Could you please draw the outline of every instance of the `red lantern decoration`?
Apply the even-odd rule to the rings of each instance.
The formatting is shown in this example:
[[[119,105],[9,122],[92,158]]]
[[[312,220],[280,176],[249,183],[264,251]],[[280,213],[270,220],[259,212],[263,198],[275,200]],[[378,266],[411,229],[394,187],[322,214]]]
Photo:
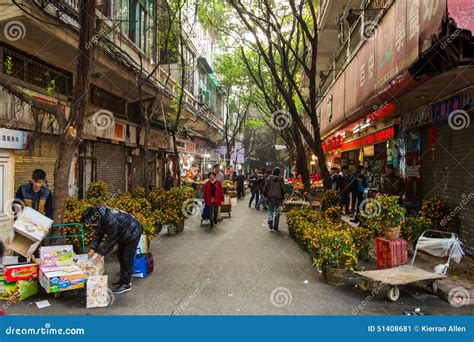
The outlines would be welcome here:
[[[428,130],[428,141],[430,145],[433,145],[437,143],[438,139],[438,129],[435,127],[430,127]]]

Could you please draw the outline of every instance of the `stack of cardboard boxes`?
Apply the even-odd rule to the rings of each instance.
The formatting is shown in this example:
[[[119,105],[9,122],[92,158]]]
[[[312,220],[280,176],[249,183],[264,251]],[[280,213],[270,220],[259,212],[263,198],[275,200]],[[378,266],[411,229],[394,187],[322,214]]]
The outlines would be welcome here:
[[[60,246],[48,246],[40,248],[40,257],[39,280],[40,283],[47,293],[55,293],[63,291],[78,289],[85,287],[86,278],[82,269],[74,263],[73,256],[73,249],[72,245],[62,245]]]

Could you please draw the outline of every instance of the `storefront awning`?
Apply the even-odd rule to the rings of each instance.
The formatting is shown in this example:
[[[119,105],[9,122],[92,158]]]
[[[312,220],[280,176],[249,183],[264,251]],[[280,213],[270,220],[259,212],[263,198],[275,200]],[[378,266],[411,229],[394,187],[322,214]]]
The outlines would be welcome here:
[[[219,87],[220,85],[219,80],[218,82],[217,76],[213,73],[208,75],[209,81],[212,89],[215,89]]]

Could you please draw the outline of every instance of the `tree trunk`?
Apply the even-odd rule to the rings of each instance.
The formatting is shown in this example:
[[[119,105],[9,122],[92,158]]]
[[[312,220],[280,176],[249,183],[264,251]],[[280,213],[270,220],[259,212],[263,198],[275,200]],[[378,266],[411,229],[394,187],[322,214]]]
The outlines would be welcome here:
[[[176,185],[177,187],[181,187],[180,167],[179,154],[176,142],[176,136],[174,131],[171,133],[173,144],[174,155],[175,159],[174,168],[176,180]]]
[[[82,0],[80,4],[79,21],[80,26],[78,54],[72,105],[70,116],[68,123],[64,130],[60,134],[57,156],[54,175],[55,179],[53,200],[55,207],[54,221],[57,223],[62,223],[64,218],[66,207],[66,202],[69,192],[69,178],[73,157],[76,152],[81,140],[84,123],[84,115],[89,91],[90,79],[91,59],[93,55],[93,44],[91,44],[95,30],[95,0]]]
[[[292,130],[292,135],[295,143],[296,155],[296,163],[297,173],[301,174],[303,186],[304,186],[304,191],[307,192],[309,191],[311,186],[310,183],[310,177],[308,168],[306,151],[302,141],[300,133],[297,127],[293,125]]]

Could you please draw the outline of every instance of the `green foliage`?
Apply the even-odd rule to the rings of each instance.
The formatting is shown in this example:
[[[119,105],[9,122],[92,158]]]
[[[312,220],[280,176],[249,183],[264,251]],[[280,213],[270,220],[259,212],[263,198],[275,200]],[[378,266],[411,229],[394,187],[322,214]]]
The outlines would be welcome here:
[[[4,73],[8,75],[12,75],[13,71],[13,60],[11,56],[7,56],[5,61],[4,64]]]
[[[439,197],[436,196],[429,199],[423,201],[420,215],[428,219],[432,222],[435,229],[442,230],[446,230],[448,226],[443,223],[447,221],[447,218],[450,213],[450,209],[446,201]]]
[[[406,213],[406,209],[401,207],[399,204],[399,197],[386,195],[381,194],[377,196],[375,200],[367,202],[367,203],[363,210],[368,218],[363,215],[359,215],[363,226],[373,231],[378,236],[382,235],[384,228],[397,227],[401,227],[404,223]]]
[[[338,206],[339,202],[339,195],[337,191],[335,190],[326,190],[323,194],[322,200],[323,204],[323,207],[326,208],[337,206]]]
[[[55,96],[56,84],[54,79],[53,79],[49,81],[47,88],[47,93],[50,97],[54,97]]]
[[[432,229],[432,221],[429,219],[422,216],[414,216],[408,218],[405,224],[402,228],[401,233],[402,237],[407,240],[416,242],[420,236],[425,230]]]

